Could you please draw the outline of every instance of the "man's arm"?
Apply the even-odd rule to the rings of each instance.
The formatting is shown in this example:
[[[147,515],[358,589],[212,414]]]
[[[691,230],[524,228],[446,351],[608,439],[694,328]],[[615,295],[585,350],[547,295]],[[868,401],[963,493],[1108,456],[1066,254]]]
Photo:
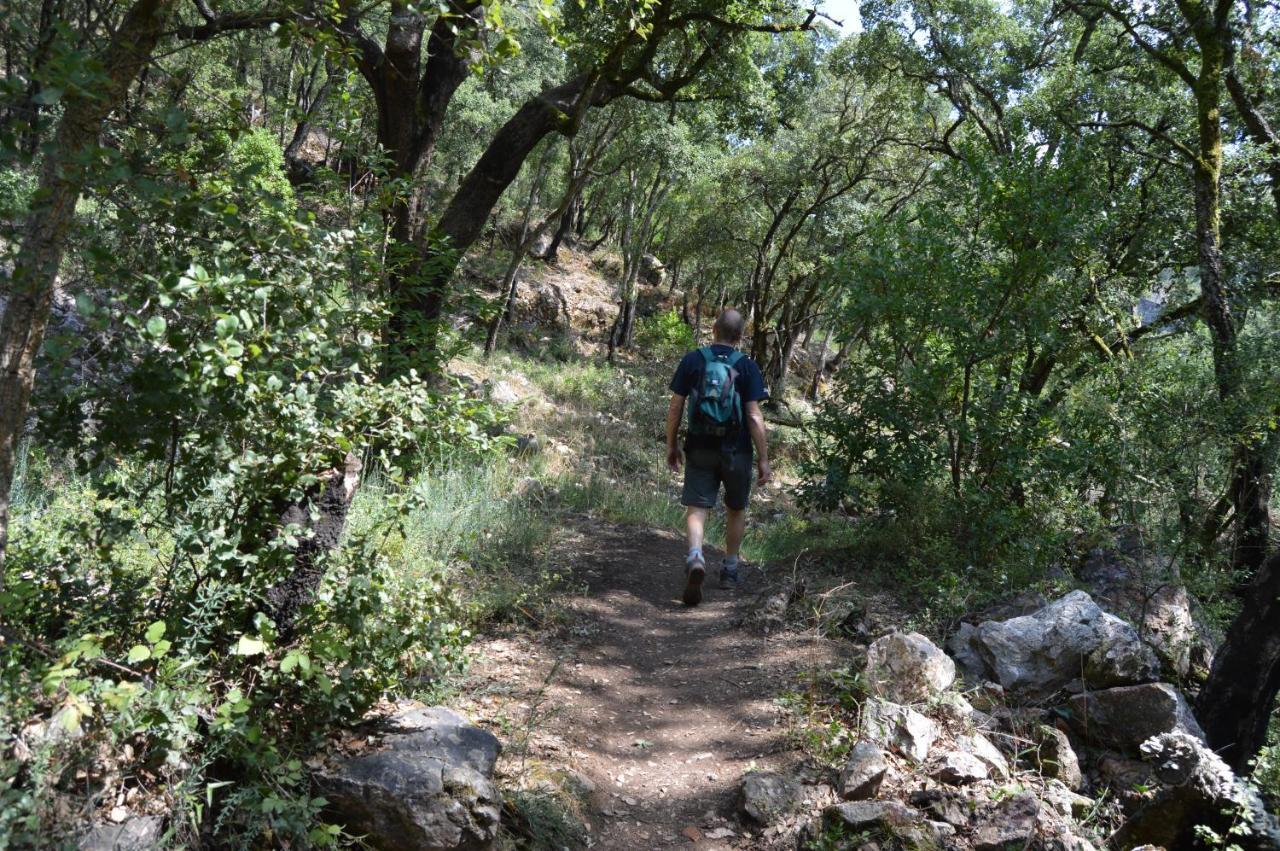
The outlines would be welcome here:
[[[763,414],[758,401],[747,402],[747,420],[749,433],[756,452],[758,473],[757,484],[762,485],[767,484],[771,478],[771,469],[768,457],[767,438]]]
[[[673,393],[670,401],[666,424],[667,462],[668,467],[674,472],[679,471],[683,458],[677,441],[680,422],[684,406],[685,396]]]

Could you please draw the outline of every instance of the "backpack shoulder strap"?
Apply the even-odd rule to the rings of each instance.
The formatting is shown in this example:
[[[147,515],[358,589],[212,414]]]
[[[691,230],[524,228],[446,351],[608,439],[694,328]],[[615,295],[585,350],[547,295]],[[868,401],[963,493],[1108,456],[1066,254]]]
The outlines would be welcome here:
[[[714,351],[709,347],[703,347],[698,350],[704,359],[704,363],[712,363],[716,358]]]
[[[727,363],[731,367],[735,367],[745,356],[743,352],[735,350],[728,357]]]

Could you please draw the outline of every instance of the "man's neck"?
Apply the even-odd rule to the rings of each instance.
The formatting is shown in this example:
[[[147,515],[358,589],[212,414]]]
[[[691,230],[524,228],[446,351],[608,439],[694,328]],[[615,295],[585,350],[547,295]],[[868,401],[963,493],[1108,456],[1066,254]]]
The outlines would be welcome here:
[[[735,344],[723,340],[715,339],[712,341],[712,345],[719,345],[726,346],[732,348],[736,348]]]

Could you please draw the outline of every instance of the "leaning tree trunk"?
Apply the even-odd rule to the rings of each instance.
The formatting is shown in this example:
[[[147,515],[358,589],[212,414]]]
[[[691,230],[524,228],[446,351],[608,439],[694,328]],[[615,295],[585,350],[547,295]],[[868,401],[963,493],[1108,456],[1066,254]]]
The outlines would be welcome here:
[[[562,215],[551,242],[542,258],[546,263],[555,263],[558,258],[558,251],[563,240],[568,234],[574,221],[576,208],[579,204],[578,197],[581,190],[582,183],[579,179],[579,170],[582,166],[582,158],[577,147],[571,142],[568,147],[569,162],[566,184],[574,188]]]
[[[1280,597],[1280,553],[1274,553],[1265,561],[1246,590],[1241,611],[1231,625],[1223,643],[1215,655],[1209,675],[1200,693],[1196,714],[1210,744],[1236,771],[1247,772],[1250,760],[1266,742],[1267,729],[1280,685]]]
[[[311,178],[311,165],[302,159],[302,150],[310,134],[315,118],[326,103],[337,76],[337,70],[326,62],[326,78],[314,96],[309,96],[301,118],[297,124],[289,143],[284,150],[284,157],[287,175],[293,185],[303,184]]]
[[[502,306],[495,314],[489,323],[483,352],[486,359],[495,351],[501,328],[504,322],[509,324],[513,318],[518,288],[519,271],[523,264],[526,248],[523,229],[517,246],[514,246],[499,289]]]
[[[1256,144],[1263,148],[1268,156],[1266,167],[1269,178],[1275,214],[1280,219],[1280,136],[1257,108],[1234,69],[1229,69],[1226,76],[1226,86],[1250,136]]]
[[[300,539],[293,552],[293,569],[288,576],[269,590],[266,596],[269,611],[282,639],[287,642],[293,636],[297,618],[303,609],[314,597],[324,575],[323,557],[338,547],[344,532],[349,511],[358,486],[362,463],[355,454],[349,452],[345,457],[342,467],[331,471],[324,479],[324,487],[315,502],[303,501],[288,506],[282,514],[281,521],[284,526],[296,525],[311,533]]]
[[[544,150],[532,179],[530,189],[521,219],[520,230],[499,290],[503,303],[502,309],[491,319],[484,348],[484,354],[486,358],[494,351],[503,321],[510,323],[513,319],[518,288],[519,271],[534,241],[545,228],[545,223],[530,234],[530,224],[534,209],[537,205],[549,160],[551,149],[549,145]]]
[[[95,160],[88,153],[95,146],[105,118],[123,102],[132,81],[148,63],[174,6],[174,0],[138,0],[129,10],[99,60],[106,79],[89,94],[69,94],[64,101],[64,112],[52,148],[46,156],[9,283],[9,297],[0,320],[0,591],[3,587],[3,570],[9,522],[9,503],[19,439],[23,430],[35,378],[35,362],[49,317],[54,287],[77,202],[89,176],[83,164]]]
[[[558,252],[563,241],[571,229],[575,211],[572,204],[560,218],[559,224],[555,232],[546,252],[542,258],[546,263],[553,264],[558,262]]]
[[[387,342],[397,355],[396,372],[413,367],[433,373],[437,366],[439,323],[442,318],[450,281],[462,257],[479,236],[491,211],[535,147],[551,132],[572,132],[572,116],[588,82],[585,74],[531,98],[502,126],[469,173],[464,178],[438,220],[404,268],[387,333]]]

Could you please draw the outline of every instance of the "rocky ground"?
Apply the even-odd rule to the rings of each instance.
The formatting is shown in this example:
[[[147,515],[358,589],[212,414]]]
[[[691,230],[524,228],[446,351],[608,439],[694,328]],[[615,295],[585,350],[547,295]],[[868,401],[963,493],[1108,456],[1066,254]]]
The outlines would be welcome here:
[[[838,631],[813,629],[821,580],[792,565],[755,565],[737,592],[710,590],[703,604],[691,610],[678,602],[683,543],[671,532],[606,522],[594,515],[567,515],[545,563],[571,579],[555,620],[478,638],[475,661],[454,712],[404,705],[389,708],[355,752],[334,755],[317,775],[328,796],[373,847],[385,849],[585,848],[608,849],[911,849],[1088,851],[1099,847],[1280,849],[1280,833],[1253,793],[1205,746],[1183,690],[1207,665],[1214,644],[1172,562],[1146,552],[1138,538],[1121,530],[1113,548],[1095,550],[1057,584],[1079,589],[1052,599],[1028,593],[972,614],[943,636],[909,632],[889,590],[847,587],[843,597],[857,600]],[[518,325],[529,333],[567,334],[577,351],[589,353],[612,314],[611,294],[592,258],[569,251],[558,269],[539,269],[521,290]],[[541,420],[548,469],[599,462],[603,437],[572,443],[575,413],[541,398],[527,379],[474,366],[458,373],[480,392],[522,408],[526,428]],[[627,422],[633,440],[653,441]],[[671,296],[650,286],[656,304]],[[616,421],[602,432],[617,439]]]
[[[580,588],[556,627],[483,639],[461,708],[480,728],[464,725],[471,748],[439,743],[427,762],[403,754],[404,730],[390,729],[387,745],[333,768],[329,781],[364,817],[359,823],[380,848],[487,848],[495,841],[500,800],[505,798],[503,844],[515,847],[761,849],[804,848],[1088,851],[1100,847],[1206,848],[1204,825],[1246,849],[1280,848],[1280,834],[1253,794],[1201,743],[1201,733],[1178,686],[1159,680],[1177,654],[1100,606],[1082,589],[1041,605],[1034,598],[1011,602],[1007,617],[961,625],[950,642],[952,656],[918,633],[891,631],[861,646],[796,629],[786,620],[798,593],[794,578],[756,569],[740,592],[709,591],[703,606],[688,609],[678,602],[681,541],[669,533],[576,519],[561,540],[561,552]],[[804,713],[778,699],[835,680],[856,683],[834,744],[840,759],[820,758],[803,743]],[[406,824],[424,824],[431,839],[402,842]],[[459,723],[450,713],[441,721],[449,731]],[[388,810],[370,819],[370,801]]]

